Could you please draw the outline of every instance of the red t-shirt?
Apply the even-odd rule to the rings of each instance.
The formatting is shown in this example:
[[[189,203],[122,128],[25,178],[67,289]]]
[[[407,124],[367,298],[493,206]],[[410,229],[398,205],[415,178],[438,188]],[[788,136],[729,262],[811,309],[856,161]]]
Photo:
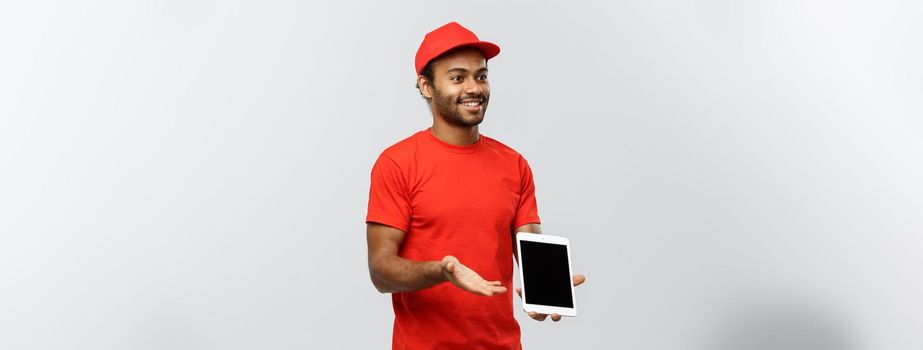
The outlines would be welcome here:
[[[407,232],[398,254],[404,258],[416,261],[440,260],[446,255],[453,255],[488,281],[498,280],[509,290],[505,294],[489,297],[472,294],[449,283],[444,283],[422,290],[391,294],[395,316],[392,349],[520,349],[520,328],[513,315],[512,257],[513,229],[527,223],[539,223],[532,174],[527,162],[519,153],[495,140],[482,135],[474,145],[456,146],[439,141],[427,128],[383,151],[372,169],[367,221],[387,225]]]

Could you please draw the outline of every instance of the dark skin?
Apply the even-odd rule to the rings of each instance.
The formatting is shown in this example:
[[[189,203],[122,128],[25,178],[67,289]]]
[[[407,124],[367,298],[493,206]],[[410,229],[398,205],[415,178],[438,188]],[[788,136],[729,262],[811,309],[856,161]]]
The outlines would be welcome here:
[[[423,96],[429,100],[433,115],[432,133],[439,139],[452,145],[471,145],[479,140],[478,124],[483,120],[489,98],[489,87],[486,60],[480,51],[469,47],[451,52],[433,61],[434,81],[430,82],[422,76],[418,76],[418,85]],[[488,281],[449,254],[439,261],[414,261],[400,257],[398,253],[406,233],[393,227],[374,223],[367,223],[368,262],[371,280],[380,293],[389,293],[411,291],[423,289],[445,282],[449,282],[466,291],[485,296],[492,296],[505,293],[507,289],[498,281]],[[515,228],[511,233],[510,239],[514,241],[516,232],[541,233],[540,225],[535,222]],[[562,316],[555,314],[548,315],[530,312],[529,317],[542,322],[550,315],[553,321],[559,321]],[[587,279],[582,275],[575,275],[572,280],[575,286],[582,284]],[[518,254],[514,243],[512,251],[518,262]],[[521,297],[521,289],[517,288],[517,292]]]
[[[429,100],[433,116],[432,132],[439,139],[450,144],[463,146],[473,144],[479,140],[479,133],[478,124],[483,120],[489,100],[490,88],[487,78],[487,65],[483,55],[479,50],[471,48],[465,48],[440,57],[433,61],[434,81],[430,82],[422,76],[418,76],[418,84],[421,94]],[[479,101],[477,108],[465,108],[462,102]],[[456,118],[456,122],[451,121]]]

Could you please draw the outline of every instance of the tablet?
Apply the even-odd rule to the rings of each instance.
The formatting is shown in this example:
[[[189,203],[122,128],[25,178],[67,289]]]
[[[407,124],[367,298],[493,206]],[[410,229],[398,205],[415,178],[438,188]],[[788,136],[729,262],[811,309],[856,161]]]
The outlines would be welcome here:
[[[562,316],[576,316],[577,312],[571,267],[569,243],[567,238],[542,234],[519,232],[516,237],[519,261],[520,278],[522,285],[523,309],[527,312],[536,312],[546,314],[558,314]]]

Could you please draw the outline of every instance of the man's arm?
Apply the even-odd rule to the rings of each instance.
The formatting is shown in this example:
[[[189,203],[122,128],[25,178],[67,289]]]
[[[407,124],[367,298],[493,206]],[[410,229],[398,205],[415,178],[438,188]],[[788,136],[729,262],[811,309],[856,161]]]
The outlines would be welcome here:
[[[536,223],[530,223],[518,227],[514,229],[512,233],[513,251],[515,261],[518,266],[518,247],[516,243],[516,233],[521,232],[541,234],[541,229],[540,224]]]
[[[428,261],[422,262],[412,261],[398,257],[397,253],[405,235],[403,231],[384,225],[372,223],[367,223],[368,262],[371,279],[373,284],[379,292],[386,293],[417,290],[427,288],[447,280],[442,272],[441,261]]]
[[[406,232],[388,226],[374,223],[367,223],[368,260],[370,277],[377,290],[382,293],[389,293],[411,291],[423,289],[448,281],[463,289],[473,293],[488,296],[503,293],[507,290],[498,281],[487,281],[475,272],[459,262],[455,257],[447,255],[440,261],[414,261],[398,256],[398,252]]]

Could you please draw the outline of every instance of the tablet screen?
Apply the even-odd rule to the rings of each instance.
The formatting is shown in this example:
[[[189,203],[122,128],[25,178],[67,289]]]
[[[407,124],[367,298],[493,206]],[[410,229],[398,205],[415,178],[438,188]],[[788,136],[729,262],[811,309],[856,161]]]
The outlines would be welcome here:
[[[525,302],[529,304],[536,304],[560,307],[572,308],[573,304],[571,288],[571,279],[566,246],[561,244],[541,243],[522,240],[520,243],[522,264],[523,284],[525,291]]]

